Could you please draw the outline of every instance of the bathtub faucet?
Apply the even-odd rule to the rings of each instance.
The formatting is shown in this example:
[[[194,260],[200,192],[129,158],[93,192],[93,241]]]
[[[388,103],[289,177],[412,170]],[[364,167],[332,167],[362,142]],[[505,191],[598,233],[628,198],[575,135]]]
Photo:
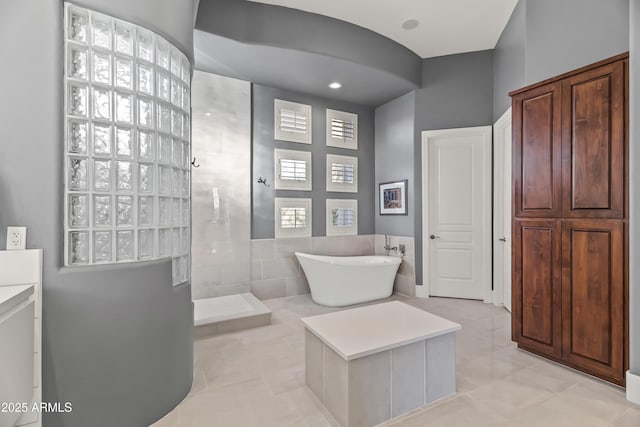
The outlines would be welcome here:
[[[405,246],[404,244],[400,244],[397,246],[390,246],[390,237],[389,235],[385,235],[385,242],[384,249],[388,251],[398,251],[403,255],[405,255]]]

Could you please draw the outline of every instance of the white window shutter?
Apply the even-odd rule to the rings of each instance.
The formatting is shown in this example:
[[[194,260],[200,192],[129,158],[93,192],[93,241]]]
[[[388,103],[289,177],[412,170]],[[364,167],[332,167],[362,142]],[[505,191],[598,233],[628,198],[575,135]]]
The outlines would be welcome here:
[[[357,200],[338,199],[327,199],[326,204],[326,235],[329,236],[352,235],[358,235],[358,221],[357,223],[358,212],[357,208],[358,202]]]
[[[358,114],[328,109],[326,111],[326,145],[334,147],[357,150],[358,146]]]
[[[274,138],[278,140],[299,143],[312,144],[312,115],[311,117],[312,109],[310,105],[302,104],[278,99],[274,99]]]
[[[351,156],[343,156],[331,154],[327,154],[326,159],[326,188],[328,192],[339,192],[356,193],[358,190],[358,158]]]

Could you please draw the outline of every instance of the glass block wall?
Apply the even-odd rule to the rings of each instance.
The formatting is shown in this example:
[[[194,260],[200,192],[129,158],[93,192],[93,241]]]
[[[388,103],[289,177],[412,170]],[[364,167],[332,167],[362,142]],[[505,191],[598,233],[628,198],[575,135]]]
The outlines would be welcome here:
[[[173,284],[189,280],[190,227],[190,63],[180,51],[157,34],[138,26],[69,4],[65,4],[65,248],[65,262],[67,266],[127,262],[173,257]]]

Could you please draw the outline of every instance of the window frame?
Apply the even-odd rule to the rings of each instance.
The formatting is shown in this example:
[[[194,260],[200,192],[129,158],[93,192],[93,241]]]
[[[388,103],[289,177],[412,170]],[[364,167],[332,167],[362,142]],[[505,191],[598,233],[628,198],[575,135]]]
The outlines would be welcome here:
[[[289,238],[312,237],[312,198],[282,198],[276,197],[274,200],[274,221],[275,229],[274,236],[276,239],[283,238]],[[281,208],[302,208],[306,210],[305,214],[306,220],[306,226],[299,228],[283,228],[281,225]]]
[[[326,146],[334,147],[353,150],[358,150],[358,114],[342,111],[330,109],[326,108]],[[332,135],[332,120],[336,119],[345,122],[351,122],[353,125],[353,138],[348,140],[341,138],[337,138]]]
[[[326,228],[325,232],[326,236],[337,236],[358,235],[358,199],[326,199]],[[353,222],[351,226],[347,227],[338,227],[333,224],[332,215],[333,217],[332,211],[335,209],[353,209]]]
[[[312,144],[312,106],[307,104],[303,104],[275,98],[274,101],[274,139],[277,140],[296,143],[308,144]],[[305,132],[293,132],[281,128],[281,119],[283,110],[288,110],[305,117],[306,125]]]
[[[312,191],[312,154],[310,151],[292,150],[275,148],[274,151],[274,189],[279,190],[304,191]],[[306,180],[292,180],[282,179],[281,176],[280,164],[282,160],[303,161],[306,163]]]
[[[326,191],[329,192],[352,193],[358,193],[358,158],[354,156],[348,156],[332,154],[326,154]],[[332,181],[333,164],[352,165],[354,170],[353,175],[353,183],[337,183]]]

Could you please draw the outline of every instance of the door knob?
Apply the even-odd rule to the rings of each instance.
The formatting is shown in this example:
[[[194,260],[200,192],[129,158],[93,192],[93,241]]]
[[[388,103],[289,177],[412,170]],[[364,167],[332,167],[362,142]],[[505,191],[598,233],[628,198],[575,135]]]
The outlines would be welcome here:
[[[440,237],[441,236],[433,235],[434,234],[430,235],[430,239],[434,240],[435,239],[439,239]]]
[[[504,237],[499,239],[499,240],[503,242],[506,242],[506,238]]]

